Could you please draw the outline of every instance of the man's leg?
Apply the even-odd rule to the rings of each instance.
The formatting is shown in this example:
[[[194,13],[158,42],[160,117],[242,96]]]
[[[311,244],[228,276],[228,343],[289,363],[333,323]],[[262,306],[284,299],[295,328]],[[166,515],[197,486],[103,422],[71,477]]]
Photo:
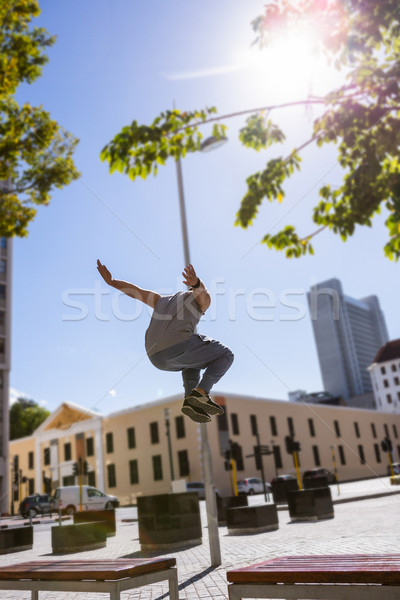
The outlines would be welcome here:
[[[183,383],[185,391],[185,396],[188,396],[192,391],[194,389],[199,385],[200,377],[200,373],[201,373],[199,368],[187,368],[182,370],[182,375]]]

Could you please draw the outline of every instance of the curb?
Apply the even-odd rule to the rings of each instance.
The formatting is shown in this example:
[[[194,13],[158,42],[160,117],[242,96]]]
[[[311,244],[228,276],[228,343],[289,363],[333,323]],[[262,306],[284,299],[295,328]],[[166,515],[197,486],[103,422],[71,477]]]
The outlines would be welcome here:
[[[340,498],[332,501],[333,505],[365,500],[372,499],[400,494],[400,490],[392,490],[394,491],[380,492],[373,494],[368,494],[361,496],[352,497],[344,498]],[[278,511],[288,510],[288,504],[282,504],[276,507]]]

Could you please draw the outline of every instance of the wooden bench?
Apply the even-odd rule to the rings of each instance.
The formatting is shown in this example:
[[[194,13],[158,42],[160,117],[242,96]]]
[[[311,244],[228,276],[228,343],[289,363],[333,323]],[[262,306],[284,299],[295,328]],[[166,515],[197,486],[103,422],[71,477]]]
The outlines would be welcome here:
[[[110,600],[120,600],[120,592],[158,582],[168,579],[169,587],[169,595],[171,600],[178,600],[178,588],[176,564],[175,558],[157,558],[153,559],[80,560],[35,561],[0,567],[0,590],[30,590],[32,600],[39,600],[39,591],[90,592],[105,592],[110,594]]]
[[[398,600],[400,596],[400,554],[377,554],[375,555],[320,555],[280,557],[247,567],[227,572],[229,600],[238,600],[244,598],[292,599],[345,600]]]

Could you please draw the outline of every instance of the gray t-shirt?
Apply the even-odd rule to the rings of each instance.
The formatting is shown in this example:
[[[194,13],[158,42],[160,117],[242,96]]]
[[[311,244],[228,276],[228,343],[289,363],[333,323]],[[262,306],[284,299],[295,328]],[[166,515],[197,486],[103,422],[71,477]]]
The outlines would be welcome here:
[[[160,351],[186,340],[193,334],[198,323],[203,313],[195,300],[192,292],[177,292],[175,295],[160,296],[157,302],[148,328],[145,337],[145,346],[148,357]]]

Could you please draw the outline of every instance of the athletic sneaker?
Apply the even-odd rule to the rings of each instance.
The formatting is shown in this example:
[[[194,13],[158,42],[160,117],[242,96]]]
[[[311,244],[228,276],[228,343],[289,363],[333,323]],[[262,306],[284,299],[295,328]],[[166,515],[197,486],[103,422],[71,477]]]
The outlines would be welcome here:
[[[189,399],[185,399],[182,407],[181,412],[190,418],[194,421],[198,423],[203,423],[211,421],[211,418],[203,409],[193,405],[190,403]]]
[[[195,389],[189,395],[188,399],[191,405],[201,409],[210,415],[220,415],[224,413],[224,409],[218,404],[213,401],[207,394],[203,394]]]

